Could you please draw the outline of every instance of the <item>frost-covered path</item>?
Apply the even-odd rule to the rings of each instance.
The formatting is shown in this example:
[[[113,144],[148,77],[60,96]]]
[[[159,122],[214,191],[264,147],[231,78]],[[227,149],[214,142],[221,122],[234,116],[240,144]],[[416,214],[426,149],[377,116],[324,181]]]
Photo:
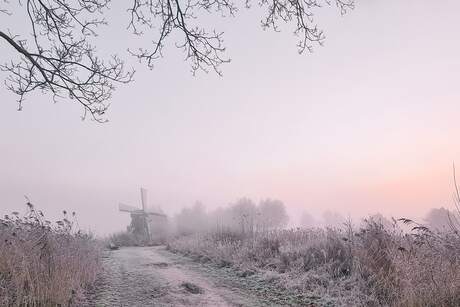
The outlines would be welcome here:
[[[261,298],[251,295],[249,291],[238,286],[232,285],[219,278],[219,273],[212,272],[208,275],[206,271],[200,270],[199,265],[187,258],[169,252],[163,247],[130,247],[110,252],[104,259],[104,270],[97,283],[95,291],[90,298],[90,306],[217,306],[265,306],[269,304]]]

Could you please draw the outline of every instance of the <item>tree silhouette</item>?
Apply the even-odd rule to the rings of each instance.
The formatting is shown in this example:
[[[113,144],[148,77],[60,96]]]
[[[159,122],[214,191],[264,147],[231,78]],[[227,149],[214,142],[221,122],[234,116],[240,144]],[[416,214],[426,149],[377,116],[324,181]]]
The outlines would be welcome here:
[[[67,97],[80,103],[84,109],[84,117],[89,113],[96,121],[104,121],[104,115],[109,105],[109,101],[116,84],[131,82],[135,71],[125,69],[123,61],[115,55],[108,59],[102,59],[97,56],[95,47],[90,42],[97,34],[96,30],[98,26],[108,24],[104,17],[109,7],[110,0],[27,0],[11,3],[7,0],[0,0],[0,15],[15,15],[21,10],[25,11],[31,35],[25,39],[0,28],[0,37],[19,54],[19,60],[10,60],[0,65],[0,70],[8,73],[5,82],[7,89],[18,95],[19,110],[26,95],[34,91],[50,92],[54,100]],[[130,0],[128,9],[129,15],[128,28],[134,35],[147,36],[154,44],[134,50],[128,48],[128,52],[152,68],[155,60],[162,56],[165,41],[176,31],[181,39],[174,44],[185,51],[186,59],[191,65],[192,72],[214,70],[217,74],[221,74],[220,66],[230,61],[224,54],[223,33],[200,25],[198,15],[203,12],[207,12],[225,17],[235,15],[240,7],[230,0]],[[323,31],[318,28],[313,19],[313,10],[332,3],[328,0],[259,0],[258,5],[266,10],[266,15],[262,17],[261,24],[263,28],[278,31],[280,23],[294,23],[294,35],[299,37],[298,47],[299,53],[310,50],[314,44],[322,44],[325,38]],[[332,0],[342,14],[354,7],[354,0]],[[248,8],[252,5],[251,0],[245,0],[241,6]]]
[[[84,117],[88,112],[96,120],[101,121],[108,106],[107,102],[111,95],[114,88],[114,83],[126,83],[132,80],[133,72],[125,72],[123,62],[116,56],[104,61],[95,55],[95,48],[89,42],[89,38],[96,35],[95,28],[105,22],[100,13],[108,6],[108,1],[88,0],[69,1],[65,0],[29,0],[19,4],[27,11],[28,21],[32,31],[30,39],[22,39],[10,33],[3,32],[0,28],[0,36],[20,54],[20,59],[16,61],[11,61],[0,65],[2,71],[8,72],[8,76],[5,82],[7,88],[19,96],[19,110],[26,95],[36,90],[51,92],[54,100],[65,97],[78,101],[84,108]],[[2,8],[2,14],[12,14],[7,9]]]

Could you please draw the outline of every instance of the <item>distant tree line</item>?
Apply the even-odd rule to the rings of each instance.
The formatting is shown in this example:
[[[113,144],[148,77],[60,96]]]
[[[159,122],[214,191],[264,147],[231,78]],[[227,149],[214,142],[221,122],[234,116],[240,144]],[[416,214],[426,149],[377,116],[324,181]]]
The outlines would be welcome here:
[[[289,219],[284,203],[280,200],[268,199],[262,200],[257,204],[249,198],[242,198],[224,207],[220,207],[214,210],[207,212],[203,204],[196,202],[193,206],[183,208],[174,218],[177,231],[180,234],[189,234],[198,232],[213,231],[231,231],[246,234],[253,234],[257,232],[263,232],[286,227]]]
[[[313,216],[313,215],[306,211],[303,212],[300,217],[299,224],[300,227],[308,228],[325,227],[340,227],[346,222],[346,218],[344,216],[337,212],[326,210],[322,214],[319,218]]]
[[[418,224],[426,227],[432,231],[437,232],[448,232],[453,230],[460,233],[460,214],[456,207],[452,210],[442,207],[438,208],[431,208]],[[336,212],[326,211],[319,217],[315,217],[306,211],[301,214],[298,225],[303,228],[330,227],[341,227],[348,221],[342,215]],[[392,229],[397,219],[386,217],[379,213],[375,213],[366,217],[362,222],[371,221],[383,226],[386,229]]]

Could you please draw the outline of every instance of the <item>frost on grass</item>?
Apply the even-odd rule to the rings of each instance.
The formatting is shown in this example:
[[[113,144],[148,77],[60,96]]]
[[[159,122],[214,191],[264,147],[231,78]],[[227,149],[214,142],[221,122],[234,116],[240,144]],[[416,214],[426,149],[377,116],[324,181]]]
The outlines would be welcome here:
[[[340,229],[309,229],[275,230],[248,234],[216,232],[189,235],[177,238],[169,243],[169,249],[189,256],[198,261],[205,259],[226,270],[230,267],[238,272],[241,279],[259,279],[262,284],[272,284],[282,292],[297,293],[305,299],[309,297],[314,300],[318,298],[333,305],[352,306],[460,306],[460,237],[455,233],[442,233],[432,232],[425,227],[413,227],[412,231],[406,232],[396,221],[392,227],[386,227],[370,218],[358,230],[350,226]],[[254,276],[243,272],[255,272]]]
[[[79,306],[83,305],[85,288],[94,282],[100,267],[100,250],[92,236],[82,232],[75,228],[75,213],[69,214],[63,210],[63,219],[53,223],[47,220],[42,212],[35,209],[32,204],[27,203],[28,209],[27,214],[22,216],[16,211],[0,220],[0,306]]]

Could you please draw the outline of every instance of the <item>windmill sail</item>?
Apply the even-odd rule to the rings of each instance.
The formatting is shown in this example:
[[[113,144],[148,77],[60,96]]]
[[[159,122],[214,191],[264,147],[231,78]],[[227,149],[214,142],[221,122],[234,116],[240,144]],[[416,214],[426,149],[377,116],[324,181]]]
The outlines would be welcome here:
[[[133,206],[128,205],[121,203],[119,203],[119,211],[126,212],[131,212],[129,213],[133,212],[140,211],[140,209]]]
[[[146,189],[141,187],[141,196],[142,210],[145,212],[147,212],[148,202],[147,195],[147,191]]]
[[[164,233],[167,221],[167,217],[160,208],[149,208],[148,204],[147,191],[145,188],[141,188],[141,208],[139,208],[121,203],[119,203],[119,211],[126,212],[130,213],[131,218],[131,222],[129,230],[138,235],[145,238],[147,242],[150,242],[152,230],[151,227],[153,227],[154,233],[158,236],[159,233]]]

